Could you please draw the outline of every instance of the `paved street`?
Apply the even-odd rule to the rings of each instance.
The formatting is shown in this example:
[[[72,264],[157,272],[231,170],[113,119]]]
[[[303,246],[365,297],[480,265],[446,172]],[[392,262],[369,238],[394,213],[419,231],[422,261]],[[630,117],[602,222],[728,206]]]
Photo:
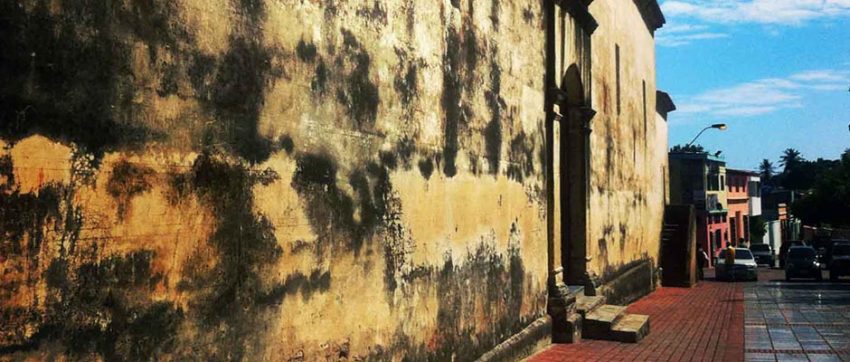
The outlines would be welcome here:
[[[772,271],[763,276],[761,283],[745,286],[745,320],[746,360],[751,361],[831,361],[850,360],[850,283],[840,283],[801,281],[784,282],[782,272]]]
[[[628,312],[651,315],[651,334],[639,344],[622,344],[613,342],[584,340],[581,344],[553,346],[530,359],[532,361],[811,361],[850,361],[850,280],[839,283],[804,281],[785,282],[783,271],[761,269],[759,283],[727,283],[708,280],[692,289],[662,288],[629,307]]]

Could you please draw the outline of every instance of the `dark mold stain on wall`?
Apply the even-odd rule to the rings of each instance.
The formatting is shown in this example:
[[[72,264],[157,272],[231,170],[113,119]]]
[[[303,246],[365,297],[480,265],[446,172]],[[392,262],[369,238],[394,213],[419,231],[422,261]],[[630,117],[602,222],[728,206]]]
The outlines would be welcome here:
[[[84,222],[79,206],[73,203],[75,192],[74,185],[46,184],[34,193],[23,193],[11,184],[4,184],[0,197],[2,252],[6,262],[13,263],[23,256],[31,270],[38,270],[38,262],[50,262],[43,275],[47,290],[46,295],[27,308],[4,308],[0,314],[0,324],[11,328],[0,333],[0,354],[32,351],[43,348],[52,353],[62,353],[73,359],[91,359],[94,355],[105,360],[150,360],[156,356],[174,351],[176,330],[184,318],[183,311],[169,302],[153,300],[149,295],[162,280],[162,275],[154,271],[152,265],[155,255],[151,250],[136,250],[125,255],[101,256],[97,243],[78,246]],[[34,287],[43,276],[32,275],[3,286],[2,291],[4,298],[21,292],[20,286]],[[49,239],[59,242],[58,255],[49,260],[40,260],[48,231],[54,235]],[[27,329],[35,331],[31,336],[6,334]]]
[[[232,0],[232,2],[237,9],[243,14],[247,16],[248,20],[247,22],[249,26],[260,23],[260,22],[265,15],[265,5],[263,0]]]
[[[297,168],[291,185],[307,204],[307,213],[314,231],[319,237],[321,245],[329,241],[334,245],[340,245],[359,254],[364,242],[370,240],[382,220],[382,216],[387,212],[386,201],[391,191],[387,166],[375,163],[370,163],[361,168],[354,169],[349,178],[349,184],[354,191],[354,195],[349,195],[338,186],[338,166],[328,155],[312,154],[302,154],[297,157]],[[359,220],[355,220],[355,214],[359,210]]]
[[[501,23],[500,19],[501,13],[501,0],[492,0],[491,9],[491,13],[490,18],[496,32],[498,32],[500,28]]]
[[[498,47],[493,47],[491,55],[490,90],[485,93],[487,102],[491,115],[490,121],[485,129],[486,154],[490,169],[490,174],[498,174],[501,157],[502,143],[502,109],[507,106],[501,96],[501,69],[496,58],[498,53]]]
[[[294,142],[291,136],[285,134],[281,136],[278,140],[279,147],[283,150],[288,154],[291,155],[294,151]]]
[[[271,64],[272,54],[256,40],[240,36],[233,36],[230,41],[230,46],[226,53],[219,59],[200,54],[195,56],[189,71],[195,91],[207,111],[215,120],[206,131],[205,147],[211,144],[222,144],[227,146],[232,152],[253,163],[261,162],[267,159],[272,151],[271,142],[258,134],[259,117],[264,103],[266,88],[272,75],[272,68]]]
[[[45,239],[45,233],[49,226],[53,226],[64,216],[59,206],[62,201],[63,188],[59,185],[50,184],[42,187],[37,194],[20,192],[18,188],[7,182],[0,187],[0,238],[0,254],[5,256],[20,255],[26,250],[38,250]],[[4,171],[4,175],[7,179],[14,179],[14,175],[10,172],[6,175]],[[36,258],[36,254],[31,254],[31,258]],[[33,259],[32,263],[38,261]]]
[[[397,337],[394,348],[404,351],[404,360],[415,361],[446,360],[474,360],[498,344],[506,337],[517,333],[532,320],[538,316],[526,316],[521,314],[522,305],[525,295],[524,285],[525,269],[518,248],[511,247],[506,255],[500,254],[482,241],[475,249],[470,251],[461,264],[456,265],[448,255],[442,267],[434,271],[429,282],[436,282],[437,293],[440,297],[437,314],[437,326],[435,333],[424,346],[412,345],[407,339]],[[478,332],[478,323],[487,323],[486,333]],[[475,315],[484,315],[482,320]],[[484,310],[476,310],[482,306]],[[515,226],[511,229],[516,232]]]
[[[433,173],[435,167],[432,158],[428,157],[422,159],[418,162],[418,166],[421,174],[426,180],[430,179],[430,178]]]
[[[300,291],[304,301],[308,301],[316,293],[325,293],[331,288],[331,276],[330,271],[323,271],[319,269],[314,269],[308,276],[300,272],[296,272],[286,277],[284,282],[276,285],[267,292],[260,294],[257,300],[259,304],[266,305],[278,305],[288,295],[294,295]]]
[[[412,168],[411,162],[412,162],[414,155],[416,151],[416,145],[414,139],[410,137],[404,136],[397,142],[395,151],[398,155],[405,169],[409,169]]]
[[[320,97],[324,96],[326,90],[326,86],[328,79],[328,71],[324,61],[320,60],[316,67],[314,76],[311,82],[311,89],[314,94]]]
[[[371,7],[366,6],[359,8],[356,12],[357,15],[367,20],[367,24],[381,27],[387,25],[387,11],[383,1],[374,0]]]
[[[172,186],[179,190],[191,190],[201,202],[207,205],[216,217],[216,227],[207,243],[219,254],[213,265],[200,265],[189,262],[196,267],[188,271],[181,282],[181,289],[195,296],[190,304],[193,314],[205,328],[213,328],[212,339],[221,353],[232,359],[242,359],[259,343],[261,324],[260,314],[268,308],[277,305],[279,301],[268,297],[275,287],[267,281],[274,278],[268,272],[281,257],[283,253],[274,235],[274,227],[267,217],[254,211],[253,185],[269,185],[280,177],[271,169],[255,170],[230,160],[226,156],[204,153],[198,157],[189,173],[172,178]],[[204,351],[213,354],[206,357],[217,356],[216,351]],[[328,275],[321,280],[330,280]]]
[[[522,182],[526,176],[532,176],[534,173],[534,146],[533,139],[527,136],[525,132],[522,131],[510,141],[510,149],[508,153],[509,163],[507,167],[507,176],[512,179]]]
[[[183,311],[169,302],[152,300],[148,295],[159,282],[162,276],[152,271],[151,264],[155,254],[149,251],[138,251],[125,256],[113,256],[97,262],[94,256],[95,250],[91,250],[82,264],[72,269],[67,259],[55,259],[49,269],[47,278],[51,293],[47,301],[47,313],[43,318],[44,322],[27,347],[36,348],[39,343],[55,341],[60,343],[66,353],[73,357],[82,358],[92,352],[106,360],[148,360],[175,350],[175,335],[185,316]]]
[[[394,87],[400,96],[403,107],[410,107],[412,103],[418,95],[418,80],[419,62],[415,61],[408,61],[407,56],[403,53],[399,54],[401,71],[394,82]],[[402,74],[404,76],[398,76]]]
[[[380,101],[379,90],[370,77],[371,57],[353,33],[343,28],[343,49],[347,59],[351,64],[351,68],[345,80],[345,86],[339,89],[337,93],[337,100],[348,109],[348,113],[358,129],[367,131],[373,127],[377,117],[378,105]]]
[[[522,17],[526,24],[532,24],[536,16],[530,4],[523,8]]]
[[[152,180],[155,176],[154,170],[146,166],[129,162],[126,160],[121,160],[114,165],[105,189],[117,201],[117,214],[121,220],[125,219],[128,215],[130,202],[134,197],[150,190]]]
[[[130,110],[134,90],[128,70],[130,66],[130,43],[120,40],[115,34],[124,30],[144,39],[156,37],[155,29],[164,25],[168,5],[132,6],[128,8],[114,7],[108,2],[64,2],[62,15],[51,15],[46,1],[40,1],[29,11],[18,2],[3,2],[0,7],[0,79],[4,80],[0,86],[0,134],[4,139],[13,141],[38,133],[59,140],[80,144],[99,158],[104,151],[139,146],[149,140],[160,136],[138,122],[121,114]],[[156,41],[173,42],[184,32],[175,32]],[[142,12],[151,16],[137,19],[133,12]]]
[[[312,42],[308,43],[301,39],[296,47],[296,53],[299,59],[305,62],[311,62],[315,60],[317,56],[317,50],[316,46]]]
[[[443,91],[441,103],[445,115],[443,156],[445,160],[443,171],[446,176],[452,177],[458,173],[455,161],[459,148],[459,129],[462,116],[461,106],[462,96],[462,84],[460,76],[461,55],[458,50],[461,44],[460,36],[456,30],[450,27],[447,31],[446,44],[446,52],[443,57]]]

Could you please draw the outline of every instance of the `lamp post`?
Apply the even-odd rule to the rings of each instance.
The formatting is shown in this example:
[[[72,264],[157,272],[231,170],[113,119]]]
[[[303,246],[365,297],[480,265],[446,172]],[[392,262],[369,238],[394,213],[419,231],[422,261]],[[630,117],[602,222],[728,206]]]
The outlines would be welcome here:
[[[702,133],[709,129],[717,129],[723,131],[727,129],[728,128],[726,124],[720,123],[722,124],[715,124],[708,126],[703,129],[695,136],[693,140],[686,145],[686,147],[690,146],[700,137]]]

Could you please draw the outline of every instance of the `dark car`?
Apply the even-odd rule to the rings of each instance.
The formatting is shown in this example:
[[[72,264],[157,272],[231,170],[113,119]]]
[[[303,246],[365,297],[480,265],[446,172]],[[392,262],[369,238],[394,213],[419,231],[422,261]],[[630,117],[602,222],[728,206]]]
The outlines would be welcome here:
[[[817,280],[822,280],[822,276],[820,264],[817,260],[817,253],[815,249],[809,246],[791,246],[788,250],[785,265],[785,272],[786,280],[791,280],[791,278],[796,278],[803,277],[814,278]]]
[[[765,264],[774,267],[774,258],[773,249],[767,244],[751,244],[750,249],[755,258],[757,265]]]
[[[833,246],[837,244],[850,244],[850,240],[840,239],[829,239],[829,240],[818,242],[826,250],[824,262],[828,264],[831,262]]]
[[[830,281],[836,281],[841,275],[850,275],[850,242],[842,241],[844,242],[837,242],[832,245],[831,258],[829,265]]]
[[[806,244],[800,240],[792,240],[790,241],[785,241],[781,243],[779,254],[779,260],[781,268],[785,268],[785,264],[789,248],[795,246],[803,246]]]

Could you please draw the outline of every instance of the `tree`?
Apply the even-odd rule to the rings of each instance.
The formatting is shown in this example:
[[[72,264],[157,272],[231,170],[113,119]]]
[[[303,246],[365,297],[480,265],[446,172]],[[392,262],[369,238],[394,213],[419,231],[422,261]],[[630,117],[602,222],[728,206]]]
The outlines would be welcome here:
[[[799,179],[809,183],[806,194],[791,205],[791,212],[807,225],[818,226],[850,227],[850,150],[846,150],[842,156],[841,160],[827,160],[819,159],[813,162],[803,161],[793,169],[791,175],[802,175]]]
[[[697,144],[695,145],[676,145],[671,148],[670,153],[705,153],[703,146]]]
[[[754,243],[761,243],[766,233],[766,223],[764,217],[760,215],[751,216],[749,226],[750,240]]]
[[[764,159],[759,166],[760,174],[762,180],[764,184],[770,184],[771,180],[775,173],[775,168],[773,164],[768,159]]]
[[[784,151],[782,156],[780,158],[781,162],[780,163],[784,168],[783,172],[787,174],[803,161],[801,154],[797,149],[789,148]]]

